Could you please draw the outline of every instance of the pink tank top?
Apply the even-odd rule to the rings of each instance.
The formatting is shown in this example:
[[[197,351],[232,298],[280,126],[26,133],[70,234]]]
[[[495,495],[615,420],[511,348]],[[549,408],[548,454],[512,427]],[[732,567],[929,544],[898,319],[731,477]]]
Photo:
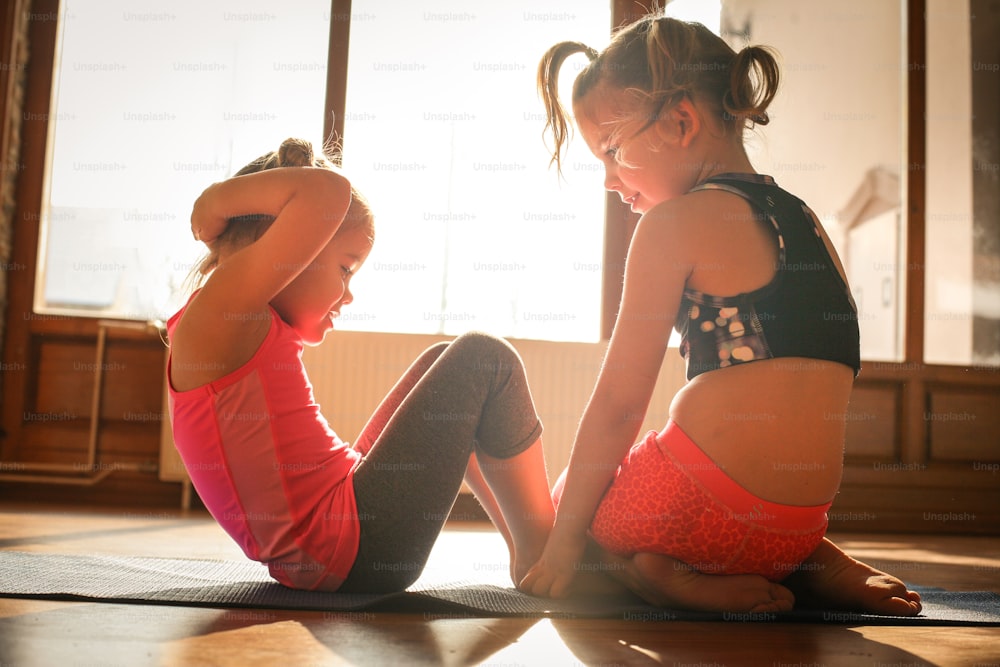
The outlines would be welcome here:
[[[358,551],[359,527],[351,474],[361,457],[332,431],[317,405],[301,359],[303,344],[299,335],[272,310],[270,330],[253,358],[240,368],[211,383],[189,391],[178,392],[169,386],[169,406],[175,444],[194,486],[210,513],[250,559],[266,563],[274,579],[293,588],[336,590],[349,573]],[[167,321],[170,337],[186,306]]]

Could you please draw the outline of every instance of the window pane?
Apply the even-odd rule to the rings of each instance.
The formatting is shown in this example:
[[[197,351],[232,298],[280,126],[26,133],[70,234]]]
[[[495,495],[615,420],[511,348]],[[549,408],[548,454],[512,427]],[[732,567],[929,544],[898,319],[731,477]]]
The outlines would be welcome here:
[[[172,312],[184,296],[182,283],[203,247],[190,238],[189,217],[193,201],[209,183],[223,179],[260,154],[273,149],[290,134],[321,141],[329,22],[328,0],[291,0],[287,2],[178,0],[167,5],[139,5],[129,0],[103,0],[99,3],[64,0],[51,126],[53,132],[47,173],[49,196],[43,207],[43,228],[35,306],[39,312],[147,319],[162,318]]]
[[[929,363],[1000,365],[1000,152],[1000,65],[997,61],[996,38],[1000,25],[995,10],[981,0],[929,0],[927,6],[927,132],[926,213],[927,247],[925,357]]]
[[[562,183],[548,166],[548,156],[542,141],[543,109],[535,91],[535,69],[543,52],[557,41],[574,38],[601,47],[609,40],[610,2],[573,3],[530,0],[472,4],[449,0],[396,4],[391,12],[356,8],[352,18],[343,165],[377,211],[377,241],[368,262],[352,283],[357,301],[341,315],[340,328],[451,334],[477,328],[512,337],[564,340],[598,340],[599,328],[604,210],[603,170],[581,141],[573,141]],[[564,91],[569,94],[569,80],[586,60],[582,55],[566,62]]]
[[[786,0],[726,0],[723,10],[723,30],[735,49],[748,43],[772,45],[780,54],[783,82],[770,112],[772,123],[755,131],[747,151],[759,172],[772,174],[780,185],[803,199],[813,208],[844,262],[859,311],[862,358],[870,360],[899,360],[902,356],[902,257],[900,251],[902,237],[903,97],[905,69],[901,39],[901,3],[892,1],[844,0],[837,2],[790,3]]]

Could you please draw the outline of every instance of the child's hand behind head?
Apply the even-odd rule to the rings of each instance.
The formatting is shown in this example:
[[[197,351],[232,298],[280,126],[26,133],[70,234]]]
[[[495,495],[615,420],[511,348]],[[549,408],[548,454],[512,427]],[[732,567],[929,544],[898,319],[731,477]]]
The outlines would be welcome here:
[[[258,240],[275,220],[275,216],[264,213],[255,213],[232,215],[232,203],[217,195],[218,183],[209,186],[195,202],[191,218],[192,231],[195,238],[206,244],[208,253],[195,269],[195,275],[204,278],[218,266],[222,258]],[[233,179],[276,168],[307,167],[336,170],[335,162],[339,161],[335,152],[315,154],[311,141],[295,138],[290,138],[283,141],[278,150],[266,153],[243,167],[234,174]],[[373,215],[366,199],[352,186],[352,201],[340,231],[359,226],[367,226],[370,238],[374,236]]]
[[[258,214],[231,216],[226,215],[227,202],[219,201],[215,194],[218,184],[209,186],[195,202],[191,222],[194,237],[212,247],[211,243],[223,239],[227,245],[238,248],[258,238],[273,220],[273,216]],[[278,150],[259,157],[236,172],[234,178],[278,167],[310,167],[333,168],[333,163],[322,156],[318,158],[314,156],[311,142],[299,139],[292,138],[284,140]],[[248,227],[253,232],[248,234]]]

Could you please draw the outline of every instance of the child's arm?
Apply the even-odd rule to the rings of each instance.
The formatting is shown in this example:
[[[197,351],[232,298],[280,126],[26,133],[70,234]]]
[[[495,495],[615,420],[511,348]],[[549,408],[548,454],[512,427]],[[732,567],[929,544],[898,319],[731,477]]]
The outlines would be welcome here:
[[[252,214],[272,216],[275,220],[258,240],[235,252],[216,268],[185,312],[172,337],[172,378],[180,389],[198,386],[222,376],[243,364],[253,355],[270,326],[269,302],[310,264],[335,234],[345,215],[351,200],[350,183],[337,172],[319,168],[296,167],[271,169],[230,179],[210,186],[196,201],[192,214],[192,230],[196,236],[210,245],[222,232],[230,218]]]
[[[573,448],[564,490],[558,509],[556,521],[542,557],[521,582],[520,588],[537,595],[561,596],[567,593],[586,545],[588,528],[598,505],[617,468],[634,442],[648,407],[679,306],[681,294],[691,266],[678,223],[679,205],[669,202],[652,211],[640,220],[629,248],[621,306],[597,384],[583,416]]]
[[[340,173],[321,168],[295,167],[271,169],[233,178],[212,185],[196,200],[192,214],[192,229],[196,237],[209,244],[223,232],[231,218],[253,214],[269,215],[276,219],[259,240],[235,254],[227,261],[227,265],[238,272],[240,268],[256,269],[239,280],[239,294],[249,303],[260,302],[267,303],[311,262],[333,236],[343,219],[350,203],[350,184]]]

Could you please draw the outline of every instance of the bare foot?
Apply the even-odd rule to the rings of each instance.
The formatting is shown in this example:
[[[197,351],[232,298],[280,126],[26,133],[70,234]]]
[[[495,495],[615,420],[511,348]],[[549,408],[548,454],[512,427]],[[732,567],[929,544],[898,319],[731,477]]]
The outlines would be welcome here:
[[[919,594],[906,588],[905,584],[897,578],[852,558],[825,538],[814,553],[800,566],[799,570],[788,577],[782,582],[793,591],[803,606],[887,615],[912,616],[919,614],[922,608]]]
[[[793,608],[795,598],[791,591],[758,575],[711,575],[698,572],[682,562],[664,555],[639,552],[629,559],[604,553],[601,559],[620,566],[609,569],[609,573],[633,592],[649,603],[668,608],[707,611],[770,613],[789,611]]]
[[[473,491],[483,508],[505,540],[509,553],[509,573],[516,587],[541,556],[555,517],[555,513],[546,477],[541,443],[539,439],[525,451],[508,459],[494,459],[480,452],[470,457],[464,480]],[[501,508],[501,499],[505,500],[505,506]]]

